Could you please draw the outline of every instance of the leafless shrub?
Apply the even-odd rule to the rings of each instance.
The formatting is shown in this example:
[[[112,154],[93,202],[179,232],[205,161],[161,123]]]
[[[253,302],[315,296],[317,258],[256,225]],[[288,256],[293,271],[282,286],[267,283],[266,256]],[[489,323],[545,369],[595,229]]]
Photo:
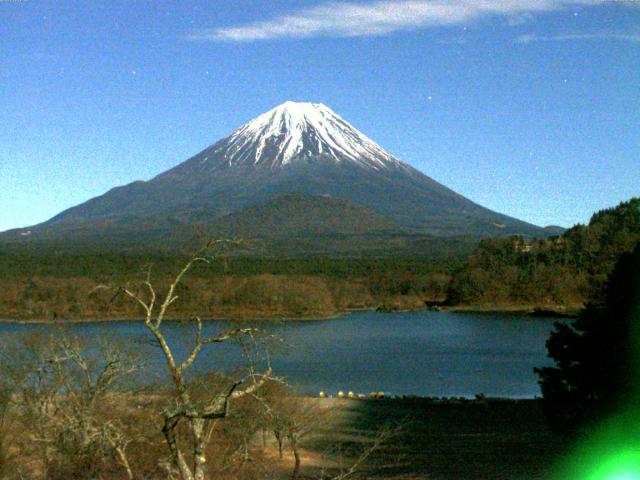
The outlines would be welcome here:
[[[9,386],[6,381],[6,378],[1,378],[0,381],[0,478],[4,478],[10,472],[11,461],[8,447],[9,427],[8,413],[11,396],[11,391]]]
[[[276,441],[279,458],[283,459],[283,449],[286,442],[294,458],[294,464],[291,476],[293,480],[299,477],[301,465],[301,455],[300,444],[301,440],[315,429],[325,419],[327,412],[319,408],[317,399],[296,396],[288,386],[275,384],[271,386],[269,393],[265,398],[266,403],[265,416],[265,424],[272,432]]]
[[[60,329],[45,335],[34,335],[23,336],[3,346],[1,367],[3,378],[9,395],[4,419],[9,415],[15,423],[12,433],[12,448],[20,452],[13,464],[15,471],[33,478],[92,478],[101,471],[112,468],[114,457],[129,479],[133,477],[127,455],[127,446],[132,440],[121,418],[104,414],[111,410],[108,405],[121,398],[123,382],[140,369],[140,363],[113,343],[101,343],[97,349],[88,347],[80,338],[70,336]],[[17,435],[17,430],[22,430],[25,434]]]
[[[161,350],[171,379],[172,395],[171,402],[162,410],[163,422],[162,431],[171,457],[167,464],[167,475],[184,480],[204,480],[210,467],[207,455],[213,432],[219,420],[228,418],[232,402],[247,396],[256,396],[267,381],[275,380],[268,362],[264,371],[257,372],[254,361],[263,339],[274,339],[260,329],[236,327],[216,336],[206,336],[203,332],[203,325],[199,316],[193,316],[191,322],[194,327],[193,341],[189,353],[182,361],[178,360],[162,327],[169,308],[178,298],[177,292],[183,278],[196,263],[209,263],[205,254],[215,247],[228,245],[230,241],[211,241],[206,247],[195,254],[177,274],[164,295],[159,295],[151,282],[149,272],[141,290],[119,287],[115,296],[125,295],[137,302],[144,312],[144,324]],[[192,379],[188,374],[202,350],[213,344],[219,344],[233,340],[241,347],[248,365],[242,375],[207,384],[203,390],[203,383]]]
[[[360,474],[366,466],[368,460],[388,442],[399,435],[405,427],[402,425],[393,426],[389,425],[384,425],[376,432],[374,437],[363,444],[355,459],[345,464],[341,462],[338,473],[328,477],[332,480],[346,480]]]

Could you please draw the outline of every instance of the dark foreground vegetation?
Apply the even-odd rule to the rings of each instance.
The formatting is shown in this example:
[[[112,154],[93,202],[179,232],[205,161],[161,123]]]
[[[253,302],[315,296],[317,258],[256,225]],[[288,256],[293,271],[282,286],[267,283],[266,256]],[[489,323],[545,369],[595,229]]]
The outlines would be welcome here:
[[[368,473],[374,478],[449,480],[492,480],[496,479],[525,480],[548,479],[556,461],[566,450],[563,437],[553,433],[546,425],[539,400],[439,400],[423,398],[372,400],[322,400],[330,403],[334,413],[328,425],[303,443],[304,447],[312,452],[325,450],[330,447],[338,451],[348,447],[349,443],[363,438],[372,438],[380,425],[390,421],[399,423],[401,427],[393,441],[388,442],[372,455],[368,463]]]
[[[632,251],[621,256],[609,278],[593,296],[575,321],[571,323],[557,323],[547,343],[549,355],[555,362],[555,366],[537,369],[544,398],[545,413],[554,429],[561,432],[579,433],[593,428],[605,419],[640,405],[640,387],[638,383],[640,365],[640,244]]]
[[[188,383],[192,414],[197,417],[220,398],[229,398],[226,410],[211,410],[211,417],[191,426],[187,415],[169,437],[166,419],[179,410],[181,393],[168,381],[141,381],[146,369],[138,354],[94,339],[89,344],[58,331],[54,337],[25,337],[8,342],[3,338],[2,385],[0,400],[0,478],[5,479],[196,479],[364,479],[543,479],[563,449],[562,438],[547,429],[538,400],[436,399],[415,398],[364,400],[340,399],[316,399],[293,396],[290,390],[275,378],[244,395],[231,399],[228,394],[240,377],[213,371]],[[236,386],[236,392],[256,384],[250,382]],[[169,438],[175,441],[180,455],[175,454]]]
[[[453,240],[451,249],[436,256],[426,246],[424,252],[408,257],[397,256],[333,258],[264,258],[239,255],[240,250],[221,252],[218,259],[207,265],[198,265],[180,287],[181,302],[175,311],[176,316],[197,311],[205,318],[312,318],[332,316],[356,309],[411,310],[434,306],[457,309],[538,311],[574,315],[602,284],[620,255],[631,250],[640,240],[640,199],[635,198],[616,207],[596,213],[588,225],[577,225],[559,236],[541,240],[519,237],[505,237],[481,241],[473,251],[458,240]],[[128,284],[143,279],[150,266],[160,285],[166,286],[186,257],[178,255],[141,254],[121,254],[110,251],[73,254],[50,245],[27,250],[5,245],[0,247],[0,318],[47,319],[132,318],[139,314],[134,305],[93,290],[97,283]]]

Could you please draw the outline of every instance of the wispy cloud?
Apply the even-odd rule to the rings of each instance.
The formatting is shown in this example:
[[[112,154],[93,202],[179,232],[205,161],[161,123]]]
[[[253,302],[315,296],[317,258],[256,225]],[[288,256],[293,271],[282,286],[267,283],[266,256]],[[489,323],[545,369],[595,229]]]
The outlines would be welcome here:
[[[467,39],[466,39],[462,37],[456,37],[454,38],[448,38],[442,39],[437,42],[438,44],[447,45],[464,45],[467,43]]]
[[[529,12],[517,13],[519,14],[511,15],[507,20],[507,25],[512,27],[522,25],[530,22],[534,20],[534,15]]]
[[[577,41],[600,40],[612,40],[634,42],[640,42],[640,34],[610,33],[595,33],[591,34],[564,34],[548,36],[532,35],[520,35],[517,40],[520,43],[549,42]]]
[[[264,40],[282,38],[305,38],[321,36],[344,37],[369,36],[383,35],[399,31],[460,24],[489,16],[502,16],[512,23],[521,23],[536,13],[558,10],[570,7],[608,4],[612,0],[378,0],[364,3],[340,1],[332,1],[321,3],[313,7],[261,21],[240,25],[201,30],[188,36],[190,40],[203,40],[237,42]]]

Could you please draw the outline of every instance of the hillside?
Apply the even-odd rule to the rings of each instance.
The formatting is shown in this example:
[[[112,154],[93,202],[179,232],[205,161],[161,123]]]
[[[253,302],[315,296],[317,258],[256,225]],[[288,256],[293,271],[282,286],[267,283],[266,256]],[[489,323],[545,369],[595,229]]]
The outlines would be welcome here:
[[[166,217],[159,215],[138,219],[126,217],[52,225],[34,234],[24,235],[25,231],[13,230],[0,236],[0,252],[43,254],[47,252],[59,254],[78,254],[88,256],[116,252],[136,256],[147,254],[179,256],[198,248],[210,238],[242,238],[248,240],[247,247],[230,253],[235,256],[300,258],[317,256],[368,257],[416,256],[422,258],[439,258],[468,252],[480,237],[439,237],[413,232],[398,226],[395,222],[364,207],[351,202],[329,197],[292,193],[273,197],[265,203],[251,205],[221,218],[206,208],[190,210]]]
[[[588,297],[600,289],[621,253],[631,252],[640,240],[640,198],[633,198],[614,207],[594,213],[588,225],[576,225],[559,236],[541,240],[526,239],[522,237],[499,238],[482,241],[462,267],[454,274],[448,293],[448,303],[452,305],[483,306],[502,306],[517,305],[546,307],[565,306],[574,310],[580,308]]]
[[[356,235],[382,233],[402,233],[401,229],[392,221],[366,208],[344,200],[294,193],[277,196],[262,204],[254,205],[220,218],[208,221],[195,215],[191,218],[195,222],[211,223],[211,230],[223,236],[256,238],[254,237],[277,237],[290,238],[297,235],[305,236],[314,235]]]

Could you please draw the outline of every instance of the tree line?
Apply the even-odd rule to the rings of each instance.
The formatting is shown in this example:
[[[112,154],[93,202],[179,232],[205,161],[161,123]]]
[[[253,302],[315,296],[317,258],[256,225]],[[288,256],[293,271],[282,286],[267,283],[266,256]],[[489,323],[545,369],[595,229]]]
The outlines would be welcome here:
[[[621,254],[630,252],[640,241],[640,198],[634,198],[613,208],[602,210],[593,215],[588,225],[576,225],[559,236],[543,239],[530,239],[518,236],[482,240],[471,256],[453,273],[446,297],[450,305],[531,305],[544,307],[558,305],[578,310],[595,292],[599,292]]]
[[[208,266],[195,266],[191,275],[181,286],[184,300],[179,308],[192,309],[197,306],[204,317],[313,317],[334,315],[354,309],[372,309],[399,310],[420,309],[435,303],[464,308],[500,309],[507,308],[554,310],[571,314],[577,312],[606,279],[619,255],[631,250],[640,239],[640,199],[635,198],[616,207],[595,213],[588,225],[576,225],[561,235],[545,239],[535,239],[519,236],[504,237],[482,240],[469,255],[460,254],[435,259],[426,252],[423,256],[402,256],[327,258],[321,257],[300,258],[248,257],[227,251]],[[125,302],[108,302],[105,297],[91,291],[96,282],[117,281],[124,283],[139,279],[151,265],[160,283],[168,284],[172,274],[187,258],[183,255],[133,254],[98,252],[74,255],[46,250],[39,253],[0,249],[0,317],[49,319],[130,317],[136,312]]]

